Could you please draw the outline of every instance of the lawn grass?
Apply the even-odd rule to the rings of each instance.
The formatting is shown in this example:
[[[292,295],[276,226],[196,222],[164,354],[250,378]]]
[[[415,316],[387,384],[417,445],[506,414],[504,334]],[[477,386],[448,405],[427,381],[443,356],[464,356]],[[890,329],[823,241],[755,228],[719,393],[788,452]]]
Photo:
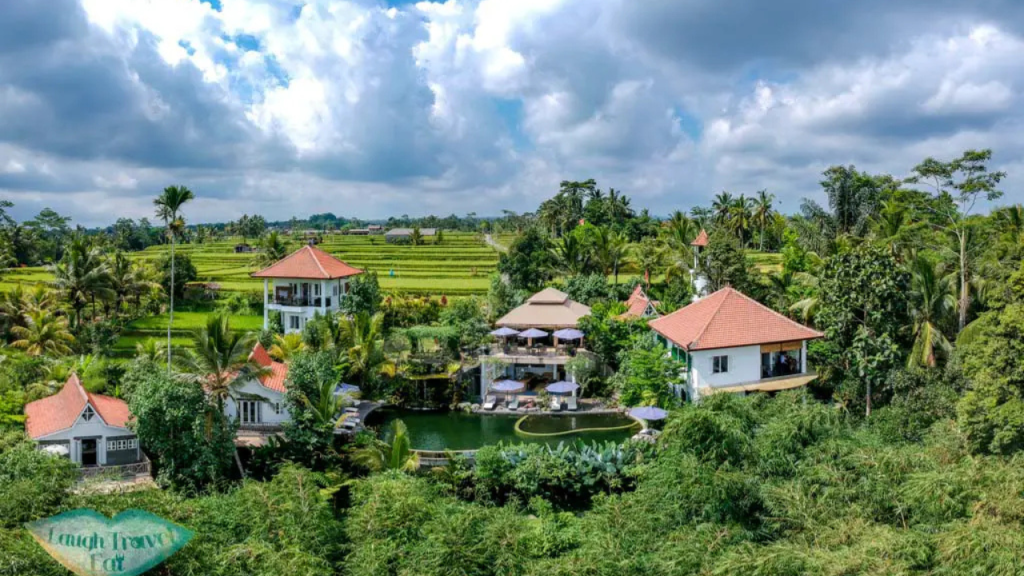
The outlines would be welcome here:
[[[173,328],[174,332],[205,328],[207,318],[214,312],[187,312],[175,311]],[[135,332],[166,331],[169,320],[168,313],[136,319],[127,325],[126,330]],[[262,316],[248,315],[229,315],[230,326],[233,330],[246,331],[253,331],[261,329],[263,321]]]
[[[782,271],[782,255],[778,253],[764,253],[749,249],[746,253],[746,259],[749,265],[753,267],[758,272],[764,274],[776,274]]]

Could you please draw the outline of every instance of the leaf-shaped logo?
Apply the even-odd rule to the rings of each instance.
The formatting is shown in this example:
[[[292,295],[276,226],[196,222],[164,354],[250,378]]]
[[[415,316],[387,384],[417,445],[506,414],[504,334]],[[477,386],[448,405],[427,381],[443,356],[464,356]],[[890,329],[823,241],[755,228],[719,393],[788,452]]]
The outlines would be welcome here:
[[[80,576],[96,576],[112,574],[136,576],[154,567],[182,548],[193,537],[193,532],[145,511],[134,509],[122,512],[111,519],[93,510],[78,509],[26,524],[26,528],[48,553],[70,571]]]

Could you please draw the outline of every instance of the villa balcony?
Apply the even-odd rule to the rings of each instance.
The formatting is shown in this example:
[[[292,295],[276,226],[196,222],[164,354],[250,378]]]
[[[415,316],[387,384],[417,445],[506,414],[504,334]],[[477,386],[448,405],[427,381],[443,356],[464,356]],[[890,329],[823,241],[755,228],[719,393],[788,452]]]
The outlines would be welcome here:
[[[564,345],[554,346],[547,345],[533,346],[517,346],[513,345],[492,347],[486,357],[505,362],[519,364],[564,364],[579,354],[591,354],[585,348]]]
[[[101,477],[128,479],[140,476],[147,476],[151,475],[151,463],[144,453],[142,453],[140,462],[121,465],[89,466],[80,468],[79,473],[80,480],[84,480]]]
[[[326,297],[326,302],[321,296],[275,296],[268,301],[271,306],[288,307],[312,307],[319,308],[323,303],[326,308],[331,308],[334,300],[331,296]]]
[[[764,378],[757,381],[743,383],[727,386],[718,386],[701,388],[701,394],[727,392],[776,392],[805,386],[818,378],[818,374],[812,371]]]
[[[279,422],[275,423],[269,423],[261,422],[257,423],[251,422],[239,422],[236,420],[238,423],[238,430],[241,431],[268,433],[274,433],[282,431],[283,427],[283,423]]]

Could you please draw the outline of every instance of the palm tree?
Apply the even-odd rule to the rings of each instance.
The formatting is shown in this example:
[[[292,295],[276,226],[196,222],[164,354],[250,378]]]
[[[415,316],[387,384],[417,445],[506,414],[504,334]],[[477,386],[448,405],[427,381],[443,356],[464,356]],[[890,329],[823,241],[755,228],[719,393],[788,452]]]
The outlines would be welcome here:
[[[194,380],[202,383],[222,415],[225,400],[231,398],[236,387],[246,381],[265,374],[265,369],[250,359],[250,354],[255,337],[250,333],[231,332],[228,315],[216,314],[208,317],[205,328],[194,331],[192,336],[194,348],[179,356],[179,363],[182,371],[193,376]]]
[[[134,263],[123,252],[117,251],[110,264],[111,285],[115,296],[115,312],[120,313],[123,304],[130,296],[143,293],[148,290],[155,289],[159,284],[148,278],[142,268]]]
[[[996,212],[997,221],[1004,232],[1010,236],[1012,240],[1018,240],[1024,237],[1024,205],[1016,204],[1016,205],[1005,207]]]
[[[170,374],[172,349],[171,336],[173,324],[174,302],[175,250],[176,236],[184,226],[184,222],[179,217],[179,213],[184,204],[194,199],[194,192],[183,186],[168,186],[154,201],[157,217],[164,221],[171,243],[171,265],[169,311],[169,319],[167,331],[167,369]]]
[[[384,315],[380,312],[371,316],[364,311],[352,316],[342,318],[339,323],[339,340],[342,348],[346,349],[349,362],[349,377],[365,385],[378,376],[394,376],[397,370],[396,364],[385,355],[383,332]]]
[[[75,339],[68,330],[68,322],[65,317],[56,315],[51,311],[44,309],[27,310],[24,316],[24,326],[12,326],[11,333],[17,339],[12,342],[11,346],[25,351],[28,356],[38,357],[44,354],[55,356],[69,355],[72,351],[70,345]]]
[[[16,284],[13,289],[7,292],[0,292],[0,341],[6,340],[6,335],[10,328],[16,325],[24,325],[24,315],[26,308],[26,293],[21,284]]]
[[[773,218],[773,202],[775,198],[774,194],[770,194],[765,190],[760,190],[755,201],[753,220],[760,232],[760,237],[758,249],[763,252],[764,246],[764,231],[771,225]]]
[[[274,336],[274,343],[268,352],[273,358],[281,362],[286,362],[291,359],[294,355],[306,348],[305,344],[300,333],[292,333],[283,335],[278,334]]]
[[[784,313],[789,310],[790,291],[796,283],[795,278],[796,274],[789,270],[783,270],[778,273],[768,276],[768,291],[772,307],[776,310]]]
[[[273,230],[262,238],[259,244],[260,251],[256,254],[255,264],[261,268],[269,266],[287,256],[288,252],[288,248],[286,240],[278,231]]]
[[[712,202],[713,218],[715,223],[719,224],[727,222],[730,216],[732,207],[734,206],[734,201],[732,195],[728,192],[723,191],[715,196]]]
[[[903,243],[904,231],[910,224],[910,214],[906,205],[896,201],[887,201],[882,203],[879,212],[871,218],[871,224],[874,236],[885,244],[891,254],[899,260],[905,247]]]
[[[556,271],[568,275],[576,275],[584,273],[589,266],[590,258],[587,248],[578,238],[576,234],[566,234],[554,242],[550,250]]]
[[[60,390],[67,381],[73,370],[74,366],[64,362],[50,362],[43,366],[43,373],[42,377],[28,385],[25,391],[28,398],[34,400],[50,396]]]
[[[410,237],[411,244],[414,246],[419,246],[423,241],[423,236],[421,232],[419,227],[414,227],[411,232]]]
[[[136,359],[154,363],[159,362],[161,358],[166,356],[163,343],[155,338],[149,338],[136,344]]]
[[[953,276],[944,274],[941,266],[934,264],[922,256],[918,255],[910,261],[911,282],[910,299],[911,305],[910,309],[913,326],[914,342],[908,364],[934,367],[937,363],[937,352],[942,352],[948,355],[952,350],[952,346],[943,333],[940,327],[950,319],[956,310],[955,282]]]
[[[395,470],[406,472],[415,472],[419,466],[419,455],[412,450],[407,428],[403,421],[395,420],[393,424],[393,437],[391,443],[377,440],[370,445],[354,452],[352,456],[353,461],[364,466],[372,471]]]
[[[325,380],[318,389],[315,402],[305,395],[300,396],[302,401],[310,410],[315,419],[320,425],[335,428],[346,418],[342,413],[347,403],[344,396],[335,393],[336,383],[330,380]]]
[[[81,326],[81,312],[91,300],[95,313],[95,301],[97,294],[102,298],[113,298],[114,292],[111,288],[111,276],[108,266],[102,259],[102,253],[96,248],[91,248],[83,236],[75,236],[61,261],[51,267],[55,286],[63,292],[75,313],[75,326]]]
[[[622,235],[606,226],[593,227],[589,242],[594,259],[604,275],[614,274],[617,285],[618,271],[622,258],[625,257],[627,241]]]
[[[747,235],[753,222],[754,200],[741,194],[734,202],[729,210],[728,225],[744,247],[747,245]]]
[[[631,249],[632,259],[644,273],[646,289],[650,290],[650,278],[662,265],[664,261],[664,253],[663,249],[655,239],[649,237],[643,239],[641,242],[633,244]]]

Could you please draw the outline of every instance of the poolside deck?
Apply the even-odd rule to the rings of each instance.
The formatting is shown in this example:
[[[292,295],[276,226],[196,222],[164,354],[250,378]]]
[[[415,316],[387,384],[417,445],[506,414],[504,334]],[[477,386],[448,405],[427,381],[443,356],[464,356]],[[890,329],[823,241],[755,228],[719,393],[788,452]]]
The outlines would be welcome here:
[[[472,409],[472,413],[481,414],[521,415],[534,414],[577,414],[581,413],[594,414],[608,414],[623,413],[624,409],[608,407],[598,400],[578,398],[578,409],[574,411],[569,411],[564,408],[557,413],[538,406],[532,407],[526,407],[524,403],[530,400],[536,400],[537,396],[519,396],[520,406],[518,410],[511,410],[506,407],[506,403],[503,398],[492,410],[487,410],[482,407],[482,403],[478,406]]]

